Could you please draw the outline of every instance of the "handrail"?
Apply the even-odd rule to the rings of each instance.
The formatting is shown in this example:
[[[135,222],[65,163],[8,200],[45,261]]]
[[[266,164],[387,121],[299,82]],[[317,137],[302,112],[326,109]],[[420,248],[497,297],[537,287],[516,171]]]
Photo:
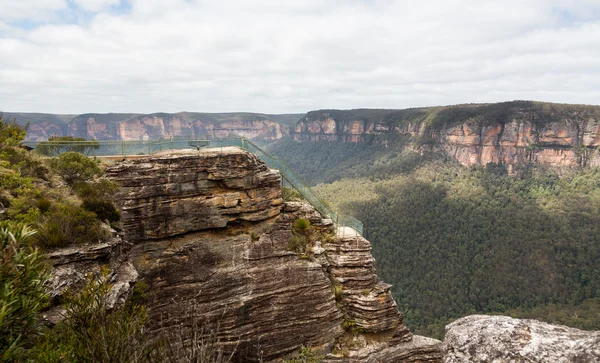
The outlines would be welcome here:
[[[56,155],[68,151],[77,151],[92,156],[117,156],[150,155],[162,150],[177,149],[186,149],[190,147],[189,142],[209,141],[208,147],[218,147],[235,146],[240,147],[255,155],[272,168],[279,170],[283,178],[309,202],[315,209],[325,217],[331,219],[338,225],[349,227],[363,235],[363,223],[352,217],[340,214],[314,192],[311,187],[304,182],[299,175],[280,158],[270,155],[245,137],[234,136],[222,137],[215,137],[210,134],[199,138],[174,138],[155,140],[138,140],[126,141],[108,140],[86,141],[23,141],[23,145],[34,148],[46,155]]]

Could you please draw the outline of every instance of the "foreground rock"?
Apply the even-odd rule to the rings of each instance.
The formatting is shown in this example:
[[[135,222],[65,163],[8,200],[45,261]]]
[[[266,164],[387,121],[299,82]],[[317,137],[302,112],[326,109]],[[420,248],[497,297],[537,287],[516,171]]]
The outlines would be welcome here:
[[[77,290],[84,285],[89,275],[100,276],[105,268],[108,272],[107,277],[112,287],[108,297],[107,307],[111,309],[122,305],[130,296],[134,285],[138,277],[137,271],[129,259],[131,244],[126,242],[114,231],[110,230],[111,237],[104,243],[93,242],[81,245],[57,248],[47,253],[48,259],[52,267],[50,278],[46,283],[50,300],[50,306],[44,315],[44,319],[52,325],[58,323],[64,319],[64,308],[60,305],[61,299],[69,289]]]
[[[534,320],[518,319],[502,316],[473,315],[459,319],[447,326],[444,344],[445,358],[444,362],[448,363],[477,362],[522,362],[577,363],[600,362],[600,332],[584,331],[564,326],[548,324]]]
[[[129,255],[143,282],[148,286],[146,303],[149,309],[149,334],[167,333],[184,348],[194,343],[194,333],[212,331],[216,344],[235,362],[276,361],[293,355],[303,346],[312,348],[328,362],[441,362],[440,342],[432,339],[411,336],[390,293],[390,286],[379,281],[375,273],[370,243],[360,236],[342,229],[337,235],[331,220],[325,219],[310,206],[302,203],[284,204],[281,198],[280,174],[269,169],[253,155],[234,147],[217,150],[191,151],[126,162],[109,167],[106,174],[121,185],[118,202],[122,210],[126,237],[135,242]],[[302,254],[290,247],[293,221],[306,217],[312,222],[315,239]]]

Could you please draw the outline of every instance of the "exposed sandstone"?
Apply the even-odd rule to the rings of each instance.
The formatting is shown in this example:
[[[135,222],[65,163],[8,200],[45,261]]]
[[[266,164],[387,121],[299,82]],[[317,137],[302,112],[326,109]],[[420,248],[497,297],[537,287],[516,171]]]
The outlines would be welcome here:
[[[112,230],[113,236],[106,242],[100,243],[94,242],[82,245],[58,248],[46,254],[52,266],[50,278],[46,283],[52,307],[44,315],[44,319],[53,324],[62,321],[64,309],[59,305],[61,297],[70,289],[76,290],[82,286],[88,275],[99,276],[104,268],[108,268],[108,279],[112,286],[107,303],[109,309],[123,304],[132,292],[132,288],[138,277],[137,271],[129,259],[131,244],[126,242]]]
[[[444,362],[449,363],[476,362],[489,362],[493,363],[510,362],[586,363],[600,361],[600,331],[585,331],[558,325],[553,325],[529,319],[516,319],[504,316],[473,315],[462,318],[455,321],[447,326],[444,344],[445,358]]]
[[[175,114],[167,114],[163,113],[147,115],[123,114],[86,114],[73,117],[68,122],[54,115],[47,115],[47,121],[39,121],[31,124],[28,130],[27,140],[45,140],[52,136],[71,136],[102,140],[152,140],[171,137],[181,137],[192,138],[207,135],[218,137],[224,137],[233,134],[251,139],[266,140],[276,140],[281,138],[288,132],[282,125],[266,116],[258,114],[199,114],[182,112]],[[14,114],[22,123],[29,122],[27,115]]]
[[[508,120],[501,122],[495,122],[482,118],[466,118],[462,123],[432,128],[428,124],[425,115],[421,121],[397,123],[381,117],[368,120],[362,116],[360,118],[339,120],[334,118],[326,111],[311,113],[297,124],[292,134],[297,141],[312,142],[317,141],[366,142],[374,140],[386,144],[391,139],[380,136],[400,135],[414,137],[416,148],[420,150],[431,148],[431,144],[421,145],[416,138],[431,139],[434,143],[433,149],[442,151],[465,165],[484,165],[491,162],[517,165],[532,162],[554,167],[589,166],[600,166],[600,153],[597,149],[600,145],[600,108],[572,105],[558,117],[554,114],[561,108],[551,104],[543,104],[539,106],[510,106]],[[433,117],[438,109],[432,108],[423,111]],[[340,116],[346,117],[353,112],[349,111]]]
[[[298,218],[308,218],[323,237],[334,228],[332,222],[304,203],[282,203],[279,172],[269,169],[253,155],[235,147],[217,151],[184,151],[174,154],[124,162],[110,167],[106,174],[120,184],[119,200],[128,237],[135,241],[129,256],[141,278],[148,286],[149,334],[167,331],[190,338],[193,326],[198,325],[215,331],[219,343],[227,353],[235,351],[234,361],[275,361],[296,351],[302,346],[309,346],[327,356],[325,361],[374,362],[441,362],[439,341],[412,336],[402,321],[402,316],[391,296],[390,286],[377,280],[368,240],[346,230],[315,242],[303,256],[291,251],[292,224]],[[338,284],[342,290],[341,301],[333,292]],[[350,330],[342,328],[344,321],[354,321]]]
[[[129,241],[162,238],[210,228],[223,228],[230,224],[265,220],[278,215],[282,204],[280,184],[281,176],[277,171],[271,170],[254,156],[238,148],[230,147],[215,149],[203,149],[197,152],[183,151],[176,156],[172,154],[163,154],[149,158],[132,160],[110,166],[105,174],[121,186],[116,198],[121,211],[124,228]]]

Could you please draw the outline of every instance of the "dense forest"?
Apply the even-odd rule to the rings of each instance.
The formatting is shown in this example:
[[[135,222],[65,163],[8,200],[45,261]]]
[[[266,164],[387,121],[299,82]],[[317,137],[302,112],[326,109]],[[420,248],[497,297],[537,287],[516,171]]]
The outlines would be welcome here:
[[[511,176],[503,165],[490,164],[486,167],[467,168],[435,154],[421,155],[406,150],[402,139],[387,148],[378,144],[300,143],[287,139],[268,146],[271,152],[283,158],[310,183],[317,186],[316,191],[341,211],[361,219],[365,225],[365,235],[372,243],[380,278],[394,285],[393,292],[410,328],[417,333],[438,337],[442,337],[444,326],[453,319],[473,313],[498,313],[539,319],[586,329],[600,329],[600,169],[581,169],[558,172],[531,165],[524,166]]]

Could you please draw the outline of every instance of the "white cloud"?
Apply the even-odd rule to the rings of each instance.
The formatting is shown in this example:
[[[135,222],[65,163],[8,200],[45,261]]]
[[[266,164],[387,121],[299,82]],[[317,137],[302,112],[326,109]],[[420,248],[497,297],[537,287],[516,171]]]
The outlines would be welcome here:
[[[72,2],[82,9],[86,11],[96,12],[110,8],[112,6],[117,6],[120,4],[120,0],[72,0]]]
[[[52,12],[58,10],[65,8],[67,5],[65,0],[0,0],[0,21],[11,21],[27,19],[33,21],[47,19]]]
[[[518,0],[493,1],[457,0],[412,2],[377,0],[352,0],[334,3],[318,0],[292,1],[132,0],[130,12],[119,15],[110,9],[120,3],[115,0],[76,0],[81,9],[98,12],[93,18],[78,25],[44,25],[32,30],[11,28],[0,35],[0,54],[4,55],[0,69],[0,110],[78,113],[86,112],[221,111],[301,112],[318,108],[395,107],[524,99],[600,104],[600,20],[600,0]],[[52,18],[52,7],[47,7],[45,17]]]

